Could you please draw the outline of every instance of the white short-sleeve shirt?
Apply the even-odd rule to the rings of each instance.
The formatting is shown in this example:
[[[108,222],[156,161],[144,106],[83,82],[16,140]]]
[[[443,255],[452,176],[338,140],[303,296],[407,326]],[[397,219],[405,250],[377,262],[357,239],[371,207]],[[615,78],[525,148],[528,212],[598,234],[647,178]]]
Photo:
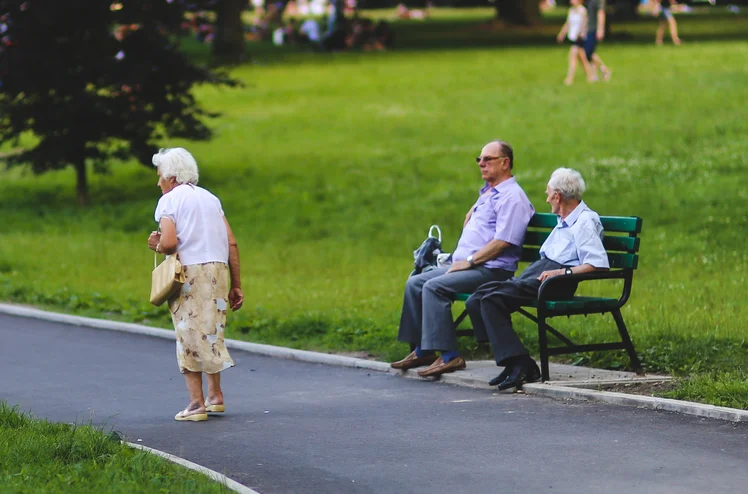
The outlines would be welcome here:
[[[228,233],[223,218],[224,214],[219,199],[207,190],[190,184],[181,184],[162,196],[156,207],[155,214],[155,219],[158,224],[162,218],[167,217],[175,223],[178,242],[177,249],[182,265],[191,265],[212,262],[219,262],[228,263],[229,250],[228,245]]]
[[[584,39],[585,35],[584,30],[586,19],[586,11],[584,7],[578,6],[579,7],[574,7],[569,10],[567,19],[568,27],[568,32],[567,36],[570,41],[576,41],[580,36]]]
[[[609,268],[609,261],[602,241],[604,233],[602,224],[599,215],[588,207],[582,200],[574,210],[563,221],[559,216],[557,225],[551,232],[549,236],[540,248],[540,256],[555,261],[565,266],[578,266],[586,263],[597,268]]]

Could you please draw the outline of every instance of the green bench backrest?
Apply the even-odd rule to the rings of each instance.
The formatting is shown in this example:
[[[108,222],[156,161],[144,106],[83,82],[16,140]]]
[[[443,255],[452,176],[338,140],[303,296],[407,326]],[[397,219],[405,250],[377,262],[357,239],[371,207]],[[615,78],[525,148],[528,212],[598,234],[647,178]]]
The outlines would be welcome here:
[[[631,269],[636,269],[638,265],[638,255],[640,239],[637,235],[641,232],[642,219],[638,217],[624,217],[600,216],[604,229],[604,235],[603,244],[608,254],[609,262],[612,268]],[[539,248],[549,235],[551,230],[557,225],[557,215],[550,213],[536,213],[531,219],[523,247],[522,262],[532,262],[539,259]]]

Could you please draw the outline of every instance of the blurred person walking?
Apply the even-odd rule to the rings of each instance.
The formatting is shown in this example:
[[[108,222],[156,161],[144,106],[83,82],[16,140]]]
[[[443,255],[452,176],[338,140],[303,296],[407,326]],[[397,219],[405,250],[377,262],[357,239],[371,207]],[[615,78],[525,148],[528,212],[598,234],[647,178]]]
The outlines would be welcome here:
[[[225,412],[224,397],[220,382],[220,372],[235,365],[224,344],[224,335],[227,309],[238,310],[243,304],[243,293],[241,289],[239,255],[237,243],[217,197],[205,189],[198,187],[198,166],[192,155],[183,148],[161,149],[151,160],[157,168],[158,182],[162,195],[155,209],[155,218],[161,232],[152,232],[148,239],[148,247],[158,253],[179,256],[186,278],[181,290],[168,302],[176,335],[176,351],[179,370],[184,374],[189,394],[189,405],[174,417],[176,421],[203,421],[208,419],[207,412]],[[202,373],[207,374],[208,396],[205,400],[202,384]]]
[[[662,46],[666,24],[668,25],[671,38],[675,45],[680,45],[681,41],[679,38],[677,30],[677,24],[672,12],[672,7],[678,4],[673,0],[655,0],[655,14],[660,22],[656,33],[656,44]]]
[[[581,61],[589,82],[594,81],[592,70],[584,51],[587,20],[587,12],[583,5],[583,0],[571,0],[571,4],[566,21],[557,35],[557,42],[561,44],[566,36],[572,45],[569,52],[569,62],[567,75],[564,81],[564,85],[572,85],[577,66],[577,60]]]
[[[604,39],[606,22],[606,0],[587,0],[587,13],[588,17],[587,24],[587,34],[585,40],[584,48],[586,57],[591,65],[593,74],[593,80],[598,80],[598,70],[605,81],[611,80],[612,70],[608,68],[600,57],[596,53],[597,44]]]

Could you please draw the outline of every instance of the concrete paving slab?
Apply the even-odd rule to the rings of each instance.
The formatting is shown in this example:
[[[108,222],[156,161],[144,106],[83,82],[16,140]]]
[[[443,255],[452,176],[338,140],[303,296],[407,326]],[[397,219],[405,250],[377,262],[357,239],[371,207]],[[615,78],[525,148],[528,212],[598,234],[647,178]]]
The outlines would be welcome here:
[[[616,371],[551,363],[550,367],[551,379],[547,385],[593,388],[600,385],[607,384],[633,383],[640,382],[662,382],[672,380],[670,376],[650,374],[644,375],[638,375],[634,372]],[[496,365],[493,361],[484,360],[482,361],[468,361],[466,369],[443,375],[440,379],[443,383],[467,385],[475,388],[493,389],[487,383],[504,369]],[[417,375],[418,369],[412,369],[404,372],[392,369],[391,372],[409,378],[425,379]]]

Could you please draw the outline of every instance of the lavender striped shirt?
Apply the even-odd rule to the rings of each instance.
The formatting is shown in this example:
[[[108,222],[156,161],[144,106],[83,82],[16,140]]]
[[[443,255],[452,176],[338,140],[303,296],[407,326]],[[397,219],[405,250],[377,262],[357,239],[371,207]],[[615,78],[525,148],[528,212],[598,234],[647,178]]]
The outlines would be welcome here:
[[[464,228],[456,249],[453,254],[453,261],[464,260],[482,248],[492,240],[501,240],[512,245],[503,250],[497,258],[486,262],[484,266],[488,268],[499,268],[515,272],[522,250],[522,245],[529,222],[535,210],[522,188],[517,183],[514,176],[492,188],[487,184],[481,189],[478,200],[473,207],[473,212],[469,221]]]

